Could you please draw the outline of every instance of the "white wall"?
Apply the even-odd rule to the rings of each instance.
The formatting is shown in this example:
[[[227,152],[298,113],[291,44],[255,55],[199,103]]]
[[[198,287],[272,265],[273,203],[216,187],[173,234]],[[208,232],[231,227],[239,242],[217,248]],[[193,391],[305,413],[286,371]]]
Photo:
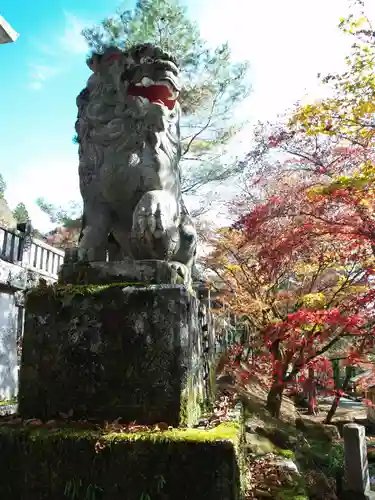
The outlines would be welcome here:
[[[13,293],[8,293],[4,291],[0,291],[0,400],[7,400],[17,396],[18,388],[18,373],[17,350],[17,336],[18,314],[18,308],[15,303],[15,298]]]

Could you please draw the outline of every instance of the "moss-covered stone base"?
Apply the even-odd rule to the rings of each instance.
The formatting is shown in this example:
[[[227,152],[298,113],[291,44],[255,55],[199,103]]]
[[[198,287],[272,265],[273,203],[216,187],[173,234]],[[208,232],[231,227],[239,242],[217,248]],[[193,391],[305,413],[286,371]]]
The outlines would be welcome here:
[[[181,285],[127,286],[123,283],[103,286],[46,286],[31,291],[27,296],[19,395],[19,413],[25,418],[52,419],[64,413],[77,419],[109,420],[118,418],[148,424],[164,422],[174,426],[193,424],[198,418],[203,395],[203,348],[202,331],[198,318],[198,300]]]
[[[241,496],[241,429],[239,424],[223,424],[209,431],[189,429],[160,432],[145,432],[129,434],[112,433],[104,435],[99,431],[68,427],[60,430],[31,426],[0,425],[0,498],[6,500],[177,500],[239,500]]]

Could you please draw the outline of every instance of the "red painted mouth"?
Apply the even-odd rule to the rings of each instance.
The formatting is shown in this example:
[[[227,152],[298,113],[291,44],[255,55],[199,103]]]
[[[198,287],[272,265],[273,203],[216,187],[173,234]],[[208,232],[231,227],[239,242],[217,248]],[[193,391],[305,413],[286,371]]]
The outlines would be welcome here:
[[[141,86],[133,84],[129,84],[128,91],[127,89],[129,95],[147,98],[151,103],[156,104],[162,105],[166,106],[169,110],[173,109],[177,100],[174,95],[169,88],[165,85],[159,84],[155,84],[148,86]]]

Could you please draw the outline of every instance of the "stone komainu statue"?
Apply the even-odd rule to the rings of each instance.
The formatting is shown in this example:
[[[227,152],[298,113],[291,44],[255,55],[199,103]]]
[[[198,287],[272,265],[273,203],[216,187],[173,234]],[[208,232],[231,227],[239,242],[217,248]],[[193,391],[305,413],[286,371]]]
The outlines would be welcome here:
[[[135,259],[157,259],[169,261],[181,269],[191,271],[196,255],[197,236],[194,225],[183,203],[181,192],[179,161],[181,156],[180,131],[180,106],[177,100],[180,92],[179,69],[175,60],[169,55],[148,43],[136,46],[125,52],[115,48],[109,48],[102,55],[94,54],[87,62],[93,73],[87,81],[87,87],[77,96],[78,116],[76,125],[79,147],[79,167],[80,189],[84,203],[83,222],[79,245],[79,260],[105,261],[108,252],[109,260],[121,260],[127,257]]]

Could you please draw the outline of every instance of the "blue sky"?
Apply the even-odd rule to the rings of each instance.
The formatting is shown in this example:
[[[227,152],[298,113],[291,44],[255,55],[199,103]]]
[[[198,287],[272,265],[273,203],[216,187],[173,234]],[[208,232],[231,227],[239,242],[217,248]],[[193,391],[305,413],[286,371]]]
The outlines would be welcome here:
[[[44,196],[53,201],[62,202],[79,197],[76,175],[77,165],[77,149],[71,140],[74,134],[74,123],[76,115],[75,97],[84,86],[89,74],[85,61],[86,46],[80,34],[82,26],[98,21],[115,10],[117,2],[109,0],[93,0],[78,2],[74,0],[39,0],[33,3],[28,0],[6,1],[0,13],[20,35],[16,43],[1,46],[0,61],[3,68],[0,86],[1,111],[0,132],[0,157],[1,171],[8,185],[7,197],[11,205],[23,200],[36,218],[39,214],[32,201],[39,196]]]
[[[16,43],[0,46],[1,77],[0,82],[0,170],[8,185],[7,198],[11,206],[23,200],[31,214],[35,225],[45,230],[48,226],[47,221],[33,202],[40,195],[57,204],[80,199],[77,172],[77,148],[72,142],[76,112],[75,97],[84,86],[90,72],[85,63],[86,46],[80,34],[82,28],[114,13],[120,2],[115,0],[2,0],[0,13],[20,35]],[[210,43],[215,44],[229,40],[235,60],[246,59],[250,61],[254,92],[241,109],[242,116],[253,120],[271,117],[280,112],[305,94],[317,92],[316,73],[339,68],[347,49],[347,43],[340,35],[336,27],[340,16],[345,14],[345,0],[230,0],[231,9],[224,0],[187,0],[191,16],[198,20],[203,35]],[[242,147],[246,148],[251,136],[248,129],[242,137]],[[125,6],[132,7],[136,1],[126,1]]]

